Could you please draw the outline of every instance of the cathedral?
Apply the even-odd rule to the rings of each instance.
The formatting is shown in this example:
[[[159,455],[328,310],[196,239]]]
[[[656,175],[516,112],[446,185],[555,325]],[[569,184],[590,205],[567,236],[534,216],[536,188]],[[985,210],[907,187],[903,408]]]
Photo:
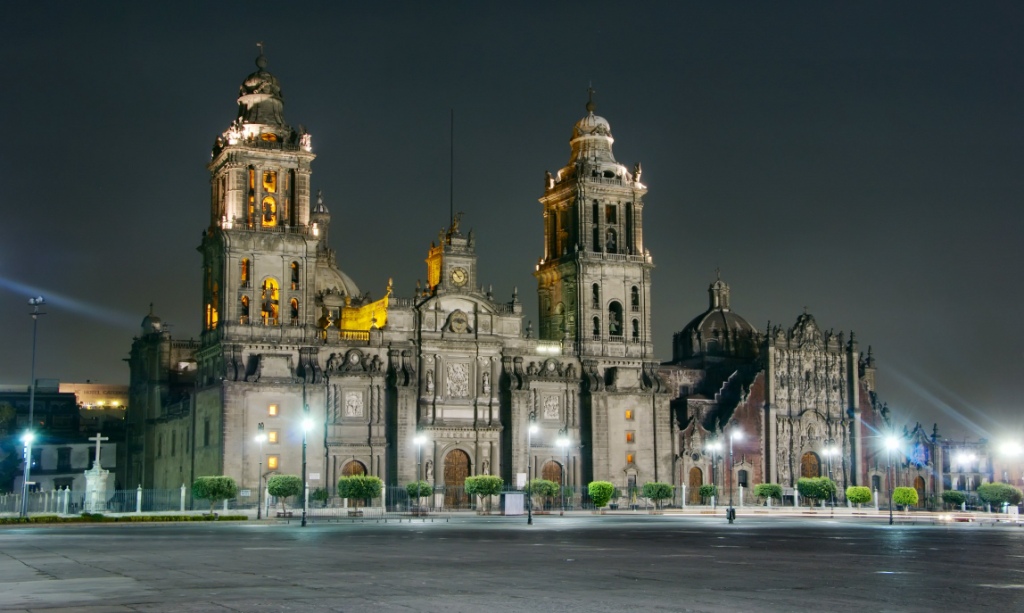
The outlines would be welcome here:
[[[332,221],[328,203],[313,189],[313,136],[286,123],[280,86],[262,53],[240,87],[235,120],[215,139],[210,162],[209,223],[202,236],[202,331],[198,341],[174,340],[151,308],[131,349],[128,481],[149,489],[173,489],[204,475],[231,475],[244,490],[256,491],[267,473],[299,474],[306,456],[309,486],[334,492],[339,476],[371,473],[394,487],[422,478],[446,493],[446,504],[458,504],[464,479],[470,475],[493,474],[513,486],[527,474],[582,488],[592,480],[610,480],[622,489],[656,480],[687,487],[687,498],[702,484],[777,482],[790,489],[798,477],[831,474],[840,485],[869,484],[885,475],[878,448],[879,433],[889,428],[887,411],[875,400],[873,356],[862,356],[852,335],[822,330],[806,311],[790,326],[758,331],[730,309],[730,287],[720,279],[711,284],[709,309],[673,336],[671,363],[655,360],[650,304],[653,258],[643,238],[644,185],[639,164],[630,169],[615,160],[611,127],[589,100],[585,114],[572,128],[569,163],[547,176],[542,196],[544,250],[535,269],[540,319],[536,336],[525,324],[519,295],[502,302],[480,287],[474,235],[456,214],[437,237],[424,236],[427,282],[410,297],[395,296],[390,285],[376,301],[345,274],[329,241]],[[735,459],[727,466],[711,442],[733,442]],[[919,467],[929,494],[934,490],[930,455]]]

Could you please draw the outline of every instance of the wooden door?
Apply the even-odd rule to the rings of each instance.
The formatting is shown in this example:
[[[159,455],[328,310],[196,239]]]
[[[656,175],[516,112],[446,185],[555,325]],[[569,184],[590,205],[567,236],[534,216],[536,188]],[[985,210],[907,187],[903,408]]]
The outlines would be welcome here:
[[[560,463],[553,461],[548,461],[543,466],[541,471],[542,479],[552,481],[561,485],[562,483],[562,467]]]
[[[457,449],[451,451],[445,456],[444,465],[445,507],[452,508],[464,508],[469,506],[469,498],[464,489],[465,480],[470,474],[470,459],[468,454],[464,451]]]
[[[696,505],[701,503],[700,488],[703,483],[703,475],[701,469],[696,467],[692,467],[689,472],[688,494],[688,503]]]
[[[820,459],[816,453],[808,452],[801,457],[801,477],[810,478],[821,477],[821,470]]]
[[[917,506],[922,508],[926,505],[925,498],[925,492],[926,488],[924,479],[920,476],[917,476],[914,481],[914,487],[917,492],[918,496],[918,504]]]

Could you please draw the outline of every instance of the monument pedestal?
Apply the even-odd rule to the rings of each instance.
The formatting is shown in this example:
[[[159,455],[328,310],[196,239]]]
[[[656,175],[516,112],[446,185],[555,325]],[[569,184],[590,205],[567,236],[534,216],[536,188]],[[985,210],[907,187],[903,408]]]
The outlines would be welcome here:
[[[86,482],[85,505],[85,511],[91,513],[101,513],[106,511],[108,477],[111,472],[99,466],[93,468],[85,471]]]

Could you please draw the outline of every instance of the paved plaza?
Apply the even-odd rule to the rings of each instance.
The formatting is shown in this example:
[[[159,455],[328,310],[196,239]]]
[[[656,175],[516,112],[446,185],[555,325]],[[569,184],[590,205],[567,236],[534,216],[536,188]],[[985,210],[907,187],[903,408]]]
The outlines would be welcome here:
[[[0,528],[0,610],[101,612],[144,611],[707,611],[959,611],[1024,609],[1024,528],[1010,525],[982,526],[972,524],[888,526],[884,521],[856,519],[742,517],[731,526],[720,517],[682,516],[579,516],[538,516],[531,527],[521,518],[466,516],[422,521],[313,524],[254,522],[211,524],[68,525]]]

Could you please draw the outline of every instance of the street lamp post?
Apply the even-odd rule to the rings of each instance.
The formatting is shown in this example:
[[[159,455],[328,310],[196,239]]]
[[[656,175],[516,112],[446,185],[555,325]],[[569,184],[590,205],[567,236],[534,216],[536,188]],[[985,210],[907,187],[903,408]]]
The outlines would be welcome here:
[[[256,441],[259,443],[259,459],[258,482],[258,494],[257,517],[258,520],[262,518],[262,502],[263,480],[262,466],[263,460],[263,444],[267,437],[264,431],[264,422],[258,423]]]
[[[416,487],[417,499],[416,504],[418,513],[420,511],[419,506],[420,506],[419,502],[421,498],[422,472],[421,468],[422,464],[422,447],[426,441],[426,437],[421,434],[414,437],[414,442],[417,447],[417,483]]]
[[[887,471],[887,477],[892,479],[888,485],[889,511],[889,525],[893,525],[893,487],[895,479],[895,475],[891,475],[892,469],[892,462],[891,457],[894,450],[898,449],[899,445],[899,442],[895,437],[891,436],[886,439],[887,457],[888,466]]]
[[[304,527],[307,525],[307,500],[306,491],[308,487],[306,483],[307,471],[307,437],[308,431],[312,428],[313,424],[312,420],[307,417],[302,422],[303,437],[302,448],[302,484],[303,488],[302,493],[302,511],[301,526]]]
[[[711,477],[714,488],[714,493],[712,496],[713,508],[717,508],[717,496],[718,492],[717,487],[717,478],[718,474],[717,465],[717,457],[718,453],[722,448],[722,443],[716,440],[708,444],[708,449],[710,449],[712,453]]]
[[[532,467],[533,463],[532,458],[532,435],[536,433],[539,429],[536,424],[531,422],[528,428],[528,455],[527,459],[528,465],[527,497],[528,525],[533,525],[532,510]]]
[[[835,491],[835,483],[833,478],[832,461],[833,456],[838,455],[839,451],[837,448],[833,439],[826,440],[826,446],[823,451],[825,457],[826,455],[828,476],[829,480],[833,482],[832,487],[832,514],[834,514],[834,509],[836,504]]]
[[[727,513],[728,523],[732,524],[735,519],[735,510],[733,506],[733,475],[734,457],[733,442],[737,439],[742,439],[742,431],[734,429],[730,432],[729,441],[729,471],[728,475],[729,483],[729,507]]]
[[[559,447],[563,448],[566,461],[562,468],[562,483],[560,484],[561,504],[561,508],[560,515],[564,516],[565,506],[565,489],[567,477],[567,467],[570,441],[568,436],[563,436],[558,439],[557,443]]]
[[[35,374],[37,330],[38,316],[42,314],[38,310],[45,302],[42,295],[29,299],[28,303],[34,308],[31,314],[33,322],[32,346],[30,376],[30,394],[28,426],[29,430],[21,437],[24,444],[25,463],[23,477],[22,500],[20,517],[27,517],[28,508],[27,503],[28,491],[31,472],[32,454],[32,443],[34,439],[34,434],[32,430],[34,426],[34,400],[36,387]]]

